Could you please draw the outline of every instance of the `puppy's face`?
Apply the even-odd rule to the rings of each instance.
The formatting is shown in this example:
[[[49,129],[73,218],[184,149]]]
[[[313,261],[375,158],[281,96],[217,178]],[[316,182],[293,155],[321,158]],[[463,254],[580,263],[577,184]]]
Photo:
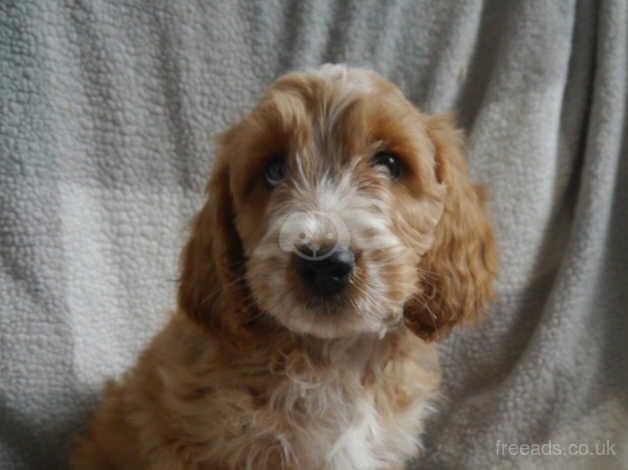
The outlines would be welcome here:
[[[428,265],[422,267],[423,258],[432,249],[446,204],[447,149],[456,154],[460,146],[457,134],[444,120],[434,120],[417,112],[396,87],[370,71],[327,65],[313,73],[292,73],[277,80],[250,114],[221,137],[217,166],[210,188],[210,202],[214,196],[214,216],[209,204],[200,215],[226,227],[197,226],[196,230],[214,230],[228,238],[220,245],[225,253],[219,256],[216,242],[205,248],[214,252],[209,264],[223,263],[224,278],[214,280],[239,287],[232,300],[242,309],[260,311],[296,333],[331,338],[370,332],[383,333],[401,323],[405,314],[420,335],[426,321],[436,327],[439,319],[425,319],[431,314],[423,301],[426,281],[432,296],[439,281],[429,283]],[[477,193],[465,182],[470,201],[481,211]],[[183,291],[186,278],[186,264],[199,263],[184,255]],[[204,289],[198,285],[193,288],[198,295]],[[199,278],[190,282],[213,282]],[[179,296],[185,309],[186,298]]]

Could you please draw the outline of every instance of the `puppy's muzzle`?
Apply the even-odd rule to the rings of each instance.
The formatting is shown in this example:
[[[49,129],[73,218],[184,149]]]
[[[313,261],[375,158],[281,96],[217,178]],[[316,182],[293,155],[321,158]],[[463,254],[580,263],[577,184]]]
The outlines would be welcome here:
[[[349,281],[355,265],[355,257],[353,252],[349,249],[338,249],[328,256],[322,258],[310,256],[298,258],[297,265],[298,273],[307,289],[314,295],[324,297],[328,297],[338,293],[345,288]]]

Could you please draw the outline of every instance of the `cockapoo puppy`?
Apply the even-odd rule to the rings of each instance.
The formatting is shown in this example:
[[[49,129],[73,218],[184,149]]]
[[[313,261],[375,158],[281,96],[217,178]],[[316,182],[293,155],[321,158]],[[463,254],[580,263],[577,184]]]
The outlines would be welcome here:
[[[109,383],[86,436],[79,441],[72,455],[73,469],[207,469],[378,470],[401,469],[419,450],[422,425],[440,381],[434,340],[443,337],[454,325],[475,319],[490,301],[497,262],[494,236],[483,206],[483,191],[470,183],[463,155],[463,137],[447,117],[420,114],[396,87],[372,71],[329,64],[316,70],[282,76],[266,92],[253,111],[219,137],[215,165],[207,190],[209,198],[194,221],[182,257],[177,312],[121,381]]]

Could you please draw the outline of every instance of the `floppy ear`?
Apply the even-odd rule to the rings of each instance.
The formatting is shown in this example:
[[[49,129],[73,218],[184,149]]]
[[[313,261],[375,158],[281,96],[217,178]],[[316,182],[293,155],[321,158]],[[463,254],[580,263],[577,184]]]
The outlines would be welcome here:
[[[444,336],[458,323],[472,321],[483,311],[487,303],[493,296],[492,283],[498,269],[498,257],[493,231],[484,208],[484,192],[482,187],[471,185],[463,153],[464,141],[462,133],[455,128],[452,119],[446,115],[428,118],[427,129],[435,150],[437,179],[446,186],[446,200],[443,214],[436,228],[433,246],[423,257],[419,265],[420,283],[417,294],[406,303],[404,311],[406,325],[421,338],[431,340]]]
[[[231,333],[242,329],[246,324],[252,308],[245,308],[245,303],[250,296],[244,274],[245,268],[241,241],[234,223],[235,216],[229,181],[229,168],[226,159],[219,157],[207,187],[208,200],[192,222],[190,237],[182,252],[178,296],[178,307],[203,327],[228,329]]]

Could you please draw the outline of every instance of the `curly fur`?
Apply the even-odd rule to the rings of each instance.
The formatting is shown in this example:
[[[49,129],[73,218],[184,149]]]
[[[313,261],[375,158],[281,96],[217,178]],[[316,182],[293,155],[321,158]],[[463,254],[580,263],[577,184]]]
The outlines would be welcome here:
[[[72,455],[72,469],[327,469],[332,470],[399,469],[419,451],[422,422],[437,391],[440,374],[433,340],[447,334],[455,324],[476,319],[492,296],[491,283],[497,269],[495,241],[483,207],[483,192],[469,182],[463,155],[463,139],[448,117],[432,117],[419,113],[392,84],[370,71],[328,65],[316,70],[285,75],[271,86],[254,110],[219,138],[216,163],[208,185],[208,200],[195,219],[182,256],[177,312],[121,381],[109,383],[86,436],[80,439]],[[333,213],[346,223],[357,262],[350,286],[340,300],[312,304],[294,272],[294,254],[281,249],[278,240],[289,216],[297,212],[309,214],[306,224],[317,237],[328,228],[321,213]],[[403,160],[404,175],[396,182],[370,163],[370,155],[383,147]],[[263,167],[279,153],[287,160],[289,181],[271,191],[263,182]]]

